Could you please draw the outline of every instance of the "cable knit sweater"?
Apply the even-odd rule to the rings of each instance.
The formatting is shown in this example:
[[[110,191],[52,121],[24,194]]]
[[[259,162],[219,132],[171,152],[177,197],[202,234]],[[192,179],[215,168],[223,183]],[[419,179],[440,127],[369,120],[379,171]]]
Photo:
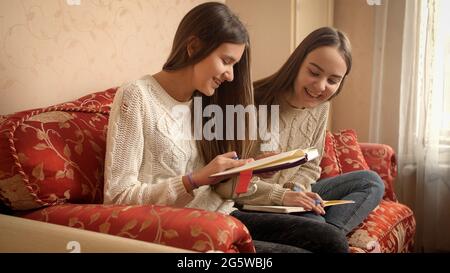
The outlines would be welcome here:
[[[112,107],[109,120],[107,139],[105,170],[104,204],[153,204],[195,208],[221,212],[227,214],[234,210],[232,201],[222,199],[219,195],[212,191],[210,186],[203,186],[193,191],[193,195],[187,192],[182,181],[182,176],[204,165],[198,152],[196,144],[190,129],[191,119],[190,112],[173,111],[173,107],[183,105],[190,108],[192,101],[181,103],[172,98],[159,84],[152,76],[146,76],[138,80],[124,85],[117,91]]]
[[[253,195],[239,198],[238,203],[265,205],[282,205],[283,195],[288,190],[282,187],[286,182],[292,182],[299,186],[305,191],[311,191],[311,184],[315,183],[320,177],[321,169],[319,165],[322,157],[324,146],[326,127],[329,109],[329,101],[311,109],[299,109],[293,107],[283,100],[280,104],[279,140],[272,149],[274,151],[283,152],[299,148],[303,148],[316,147],[319,151],[319,157],[311,161],[299,166],[277,172],[271,179],[260,179],[256,181],[257,191]],[[261,141],[255,148],[252,154],[255,156],[261,153]]]

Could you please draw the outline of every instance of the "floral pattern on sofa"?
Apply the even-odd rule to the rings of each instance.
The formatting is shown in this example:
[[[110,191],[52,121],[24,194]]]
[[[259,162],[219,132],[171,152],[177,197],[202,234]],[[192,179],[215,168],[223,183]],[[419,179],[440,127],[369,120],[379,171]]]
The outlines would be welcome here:
[[[2,194],[14,209],[29,209],[51,204],[68,202],[75,203],[101,203],[103,187],[101,182],[103,178],[104,150],[106,138],[107,122],[107,116],[99,113],[87,113],[80,111],[76,112],[55,110],[44,112],[31,116],[22,122],[14,131],[14,141],[10,149],[18,152],[11,157],[18,169],[16,175],[10,178],[9,187],[2,186]],[[21,194],[25,189],[18,189],[19,186],[27,187],[32,194],[36,195],[35,202],[22,202]],[[9,170],[2,170],[4,174]]]
[[[398,203],[394,191],[394,181],[397,171],[395,154],[393,150],[390,146],[382,144],[364,143],[358,143],[355,131],[351,130],[343,130],[335,133],[327,132],[325,144],[323,160],[321,162],[322,171],[321,178],[333,176],[348,172],[359,170],[372,170],[378,173],[382,179],[385,185],[385,193],[381,202],[367,218],[364,222],[347,235],[352,252],[383,252],[387,253],[394,252],[409,252],[413,251],[416,223],[413,213],[410,208],[402,204]]]
[[[74,101],[46,108],[25,111],[1,117],[0,128],[0,197],[3,203],[15,210],[18,216],[69,226],[199,251],[217,250],[227,252],[254,252],[253,243],[246,227],[238,220],[230,216],[199,210],[150,205],[138,206],[102,205],[103,177],[103,168],[105,152],[105,143],[109,111],[116,89],[112,88],[105,91],[91,94]],[[382,202],[358,228],[348,235],[351,252],[405,252],[412,251],[414,242],[415,222],[412,211],[407,207],[397,202],[393,189],[393,185],[396,174],[396,163],[394,151],[388,145],[361,143],[357,143],[355,131],[346,130],[333,134],[327,133],[324,156],[321,163],[322,177],[331,176],[350,171],[369,168],[379,173],[386,185],[386,191]]]
[[[385,253],[397,253],[412,252],[414,249],[415,219],[411,210],[405,205],[392,201],[382,200],[379,206],[369,215],[367,219],[347,236],[349,239],[349,245],[360,248],[364,252],[371,252],[371,243],[375,243],[380,247],[379,251]]]
[[[47,222],[134,239],[202,252],[208,251],[237,252],[255,252],[254,247],[247,228],[238,220],[223,214],[201,210],[163,206],[149,205],[136,206],[114,205],[65,204],[43,208],[37,211],[21,213],[21,216],[29,219]]]
[[[4,156],[0,157],[0,196],[3,202],[16,211],[17,216],[94,231],[197,251],[248,252],[255,252],[250,234],[245,226],[235,218],[227,215],[201,210],[150,205],[138,206],[102,205],[103,197],[103,174],[109,109],[113,99],[116,89],[110,89],[106,91],[88,95],[75,101],[46,108],[20,112],[5,117],[0,125],[0,150]]]

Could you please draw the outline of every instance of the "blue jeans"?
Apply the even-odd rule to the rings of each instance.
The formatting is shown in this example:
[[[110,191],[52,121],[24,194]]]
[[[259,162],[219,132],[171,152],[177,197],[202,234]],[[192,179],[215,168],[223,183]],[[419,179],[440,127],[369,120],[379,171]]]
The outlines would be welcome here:
[[[364,221],[368,215],[380,202],[384,193],[384,184],[378,173],[371,171],[355,171],[334,177],[323,179],[318,181],[312,185],[312,191],[320,195],[322,199],[327,200],[343,199],[356,201],[354,204],[348,204],[332,206],[325,208],[326,214],[322,216],[311,212],[298,214],[305,217],[315,219],[322,222],[326,222],[335,226],[347,234]]]
[[[254,245],[257,253],[312,253],[309,251],[305,250],[301,248],[296,247],[284,244],[280,244],[276,243],[263,241],[253,240]]]
[[[300,217],[296,215],[286,214],[255,212],[249,212],[236,210],[230,214],[241,221],[248,229],[253,239],[256,240],[255,244],[257,251],[270,252],[296,252],[300,253],[309,251],[323,253],[327,252],[334,253],[343,253],[348,252],[348,243],[345,234],[340,230],[334,226],[327,223],[323,223],[306,217]]]

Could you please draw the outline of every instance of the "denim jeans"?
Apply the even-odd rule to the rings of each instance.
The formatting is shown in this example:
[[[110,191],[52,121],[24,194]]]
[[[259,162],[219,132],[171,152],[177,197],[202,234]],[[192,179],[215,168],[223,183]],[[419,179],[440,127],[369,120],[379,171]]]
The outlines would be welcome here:
[[[255,244],[258,252],[258,245],[261,240],[265,246],[268,243],[273,243],[281,245],[286,245],[287,252],[305,252],[304,250],[315,252],[323,253],[327,252],[336,253],[348,252],[348,243],[345,234],[340,230],[334,226],[327,223],[320,222],[306,217],[300,217],[296,215],[272,213],[254,212],[249,212],[236,210],[230,214],[241,221],[248,229],[253,239],[257,241]],[[286,251],[281,246],[276,246],[262,249],[263,252],[282,252]],[[292,247],[296,247],[298,251],[294,251]]]
[[[296,247],[284,244],[280,244],[276,243],[263,241],[253,240],[254,245],[257,253],[312,253],[309,251],[305,250],[301,248]]]
[[[342,199],[355,201],[355,204],[348,204],[332,206],[325,208],[326,214],[322,216],[311,212],[299,214],[304,217],[331,224],[337,227],[347,234],[360,224],[368,215],[380,202],[384,193],[384,184],[379,175],[372,171],[356,171],[337,176],[320,180],[312,185],[312,191],[319,194],[323,200],[329,200]]]

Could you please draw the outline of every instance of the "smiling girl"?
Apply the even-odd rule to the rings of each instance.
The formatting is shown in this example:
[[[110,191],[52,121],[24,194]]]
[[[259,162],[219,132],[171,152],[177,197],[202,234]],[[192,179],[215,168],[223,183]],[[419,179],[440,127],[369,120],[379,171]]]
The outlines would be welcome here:
[[[330,101],[341,92],[345,80],[351,69],[352,61],[350,43],[347,37],[340,31],[329,27],[324,27],[314,31],[305,38],[291,55],[286,62],[275,74],[254,83],[255,91],[255,100],[257,105],[280,105],[280,120],[271,122],[279,122],[279,140],[271,149],[276,152],[283,152],[299,148],[316,147],[322,155],[323,151]],[[343,237],[359,225],[380,202],[384,192],[384,185],[380,177],[373,171],[357,171],[326,179],[319,180],[321,170],[319,165],[321,157],[294,168],[284,170],[257,182],[258,190],[255,194],[238,199],[238,202],[246,204],[300,206],[312,212],[299,215],[312,218],[335,227],[341,231],[341,235],[332,235]],[[261,216],[257,213],[239,211],[232,214],[240,220],[252,231],[257,229],[263,238],[278,231],[274,224],[279,216],[267,215]],[[354,200],[354,204],[334,206],[324,209],[322,200],[341,199]],[[305,240],[319,244],[324,234],[311,232]],[[261,153],[259,145],[255,145],[254,155]],[[253,224],[255,218],[259,219],[257,226]],[[303,242],[305,248],[310,250],[307,242]],[[289,217],[300,217],[294,214]],[[265,224],[260,223],[265,219]]]
[[[178,106],[186,106],[193,110],[193,97],[198,96],[202,99],[202,110],[209,105],[215,104],[225,108],[226,104],[238,104],[246,106],[253,103],[249,66],[249,39],[247,31],[240,21],[224,4],[211,2],[199,5],[190,11],[182,20],[175,35],[172,50],[161,71],[153,75],[148,75],[120,87],[115,96],[110,115],[108,128],[105,170],[104,204],[153,204],[197,208],[229,214],[233,209],[233,202],[220,197],[208,186],[218,183],[221,179],[210,179],[209,175],[234,167],[243,165],[246,160],[232,160],[237,154],[248,155],[251,141],[219,141],[195,140],[191,130],[183,130],[183,121],[191,121],[191,113],[187,112],[175,114],[174,109]]]

